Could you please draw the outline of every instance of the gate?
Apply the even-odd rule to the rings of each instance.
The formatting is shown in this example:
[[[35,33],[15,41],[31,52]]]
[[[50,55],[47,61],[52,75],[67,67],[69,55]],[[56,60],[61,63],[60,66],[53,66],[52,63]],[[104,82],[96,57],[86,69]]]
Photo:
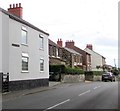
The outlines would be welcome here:
[[[85,80],[92,81],[93,81],[93,72],[91,71],[85,71]]]
[[[5,74],[2,73],[2,92],[4,93],[5,92],[9,92],[9,73]]]

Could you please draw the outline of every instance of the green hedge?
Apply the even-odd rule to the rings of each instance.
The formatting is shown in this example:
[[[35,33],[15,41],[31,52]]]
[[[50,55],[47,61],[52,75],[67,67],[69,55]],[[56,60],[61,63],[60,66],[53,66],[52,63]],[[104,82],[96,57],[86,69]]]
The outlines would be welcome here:
[[[78,68],[65,67],[64,65],[50,65],[49,68],[49,72],[54,72],[56,74],[60,73],[63,74],[74,74],[72,75],[77,74],[84,74],[84,71],[82,69]]]
[[[63,65],[49,65],[49,72],[60,73],[64,73],[65,71],[65,66]]]
[[[103,71],[93,71],[93,75],[102,75],[103,73]]]
[[[85,75],[98,75],[98,76],[103,74],[103,71],[85,71]]]
[[[79,74],[84,74],[84,71],[83,70],[78,68],[74,68],[66,67],[65,70],[65,74],[74,74],[72,75]]]

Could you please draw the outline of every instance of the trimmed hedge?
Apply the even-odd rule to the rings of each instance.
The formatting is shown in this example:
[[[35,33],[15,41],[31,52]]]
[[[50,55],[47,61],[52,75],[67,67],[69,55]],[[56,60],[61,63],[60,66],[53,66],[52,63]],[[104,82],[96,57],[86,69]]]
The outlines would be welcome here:
[[[103,73],[103,71],[85,71],[85,73],[82,69],[78,68],[65,67],[65,65],[49,65],[49,72],[53,72],[55,74],[74,74],[72,75],[79,74],[85,74],[83,73],[90,75],[102,75]]]
[[[60,73],[64,73],[65,71],[65,66],[63,65],[49,65],[49,72]]]
[[[78,68],[65,67],[64,65],[50,65],[49,68],[49,72],[53,72],[57,74],[59,73],[64,74],[74,74],[72,75],[77,74],[84,74],[84,71],[82,69]]]
[[[98,75],[99,76],[103,74],[103,71],[85,71],[85,75],[96,75],[97,76]]]
[[[99,76],[103,74],[103,71],[93,71],[93,75],[97,75],[96,76],[98,75]]]
[[[65,70],[65,74],[73,74],[71,75],[80,74],[84,74],[84,71],[78,68],[74,68],[66,67]]]

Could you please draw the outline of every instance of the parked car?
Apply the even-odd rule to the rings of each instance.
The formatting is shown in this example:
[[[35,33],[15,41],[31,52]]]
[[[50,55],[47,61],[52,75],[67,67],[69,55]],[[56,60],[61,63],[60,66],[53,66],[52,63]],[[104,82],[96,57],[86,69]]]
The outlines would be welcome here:
[[[114,73],[109,72],[105,72],[107,73],[102,74],[102,81],[112,81],[110,82],[114,81],[115,83],[115,75],[112,74]]]

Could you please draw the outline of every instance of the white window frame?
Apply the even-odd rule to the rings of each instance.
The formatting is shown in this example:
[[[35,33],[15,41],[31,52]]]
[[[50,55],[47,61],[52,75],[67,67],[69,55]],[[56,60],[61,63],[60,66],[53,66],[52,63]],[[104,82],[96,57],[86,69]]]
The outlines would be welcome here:
[[[56,47],[56,57],[59,57],[58,47],[57,49]]]
[[[21,31],[21,44],[24,45],[28,45],[28,35],[27,28],[22,26]],[[23,34],[22,36],[23,31],[26,32],[26,43],[23,42]]]
[[[44,36],[40,34],[39,35],[39,49],[43,50],[44,48]],[[41,40],[42,38],[42,42]]]
[[[40,72],[44,72],[44,59],[42,58],[40,58]],[[41,61],[43,61],[42,71],[41,69]]]
[[[28,72],[29,69],[29,58],[28,53],[22,53],[22,69],[21,67],[22,72]],[[23,58],[26,58],[27,60],[27,68],[28,70],[23,70]]]

